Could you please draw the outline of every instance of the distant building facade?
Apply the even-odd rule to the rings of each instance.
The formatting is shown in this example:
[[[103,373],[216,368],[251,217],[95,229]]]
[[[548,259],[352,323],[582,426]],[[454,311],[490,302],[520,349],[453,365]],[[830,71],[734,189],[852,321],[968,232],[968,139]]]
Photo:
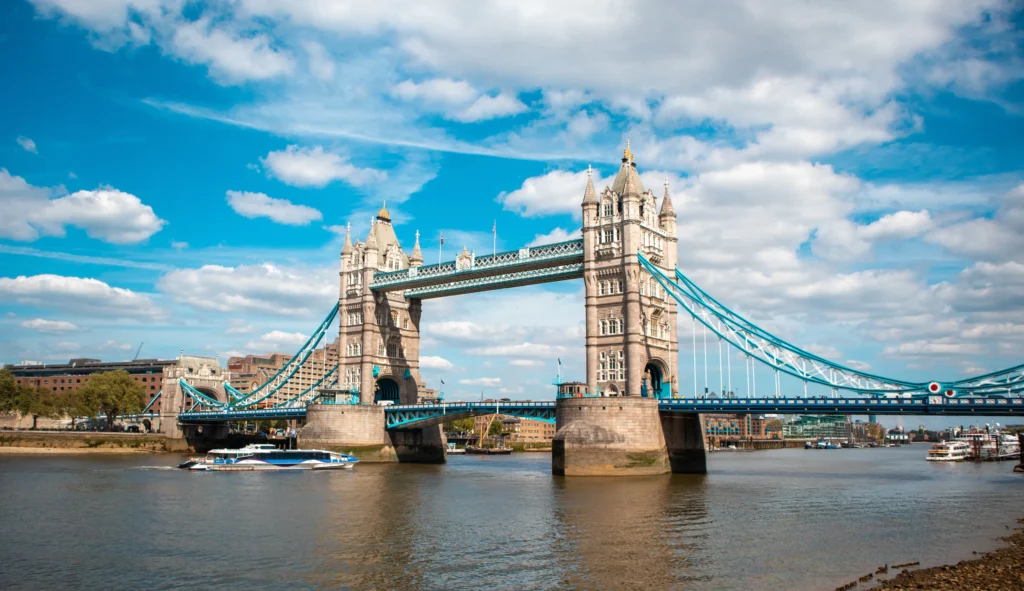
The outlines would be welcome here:
[[[786,438],[792,438],[815,439],[822,438],[853,439],[853,426],[848,416],[821,416],[805,415],[794,421],[783,426],[783,433]]]
[[[269,406],[286,401],[302,393],[318,382],[338,364],[338,339],[329,345],[314,350],[292,378],[276,394],[261,402],[259,406]],[[229,358],[227,365],[232,377],[230,385],[243,394],[248,394],[269,380],[291,360],[292,355],[276,352],[263,355],[249,355]]]
[[[65,364],[7,365],[3,367],[12,373],[18,385],[49,389],[55,392],[72,391],[79,389],[93,374],[121,370],[127,371],[144,390],[144,405],[148,404],[161,390],[164,369],[178,364],[178,360],[174,359],[167,360],[149,359],[118,362],[104,362],[97,359],[79,358],[70,360]],[[150,408],[154,413],[159,411],[160,399]]]
[[[551,442],[556,432],[555,424],[544,421],[501,415],[497,415],[502,424],[502,431],[507,434],[509,442],[523,442],[527,443],[540,442]],[[496,415],[492,414],[474,417],[475,432],[478,436],[482,431],[485,435]]]

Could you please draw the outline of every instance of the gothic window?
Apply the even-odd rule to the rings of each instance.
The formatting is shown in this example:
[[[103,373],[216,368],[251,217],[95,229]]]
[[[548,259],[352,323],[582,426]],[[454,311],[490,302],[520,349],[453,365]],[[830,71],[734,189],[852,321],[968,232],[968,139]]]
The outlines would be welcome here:
[[[384,356],[386,352],[385,347],[383,341],[379,341],[378,343],[377,354],[379,356]]]
[[[617,354],[618,378],[618,380],[624,380],[625,378],[624,374],[625,368],[624,362],[623,351],[619,350]]]
[[[605,282],[603,281],[599,281],[598,284],[598,295],[605,295]]]
[[[607,376],[608,362],[606,353],[602,352],[601,351],[600,356],[597,381],[605,381]]]
[[[617,280],[616,283],[617,293],[622,293],[623,291],[623,285],[621,280]]]
[[[398,312],[393,310],[390,314],[390,326],[395,327],[399,326],[398,325]]]
[[[599,323],[599,335],[603,335],[607,334],[607,321],[602,319]]]
[[[385,325],[385,316],[383,312],[378,312],[377,311],[375,320],[378,325],[383,326]]]
[[[387,356],[390,358],[398,358],[399,349],[398,342],[395,340],[391,340],[387,346]]]
[[[402,323],[402,328],[405,329],[409,329],[409,319],[408,317],[404,317]]]
[[[613,216],[613,206],[610,201],[606,201],[603,206],[603,216]]]
[[[640,283],[639,284],[639,289],[640,295],[646,295],[646,290],[647,282],[645,279],[641,279]]]
[[[620,238],[619,230],[617,227],[612,229],[612,239],[614,242],[618,242]]]

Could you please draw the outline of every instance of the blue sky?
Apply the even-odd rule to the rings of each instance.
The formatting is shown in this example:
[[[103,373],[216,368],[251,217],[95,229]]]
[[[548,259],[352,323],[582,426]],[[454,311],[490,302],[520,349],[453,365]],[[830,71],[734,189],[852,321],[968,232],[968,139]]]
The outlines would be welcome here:
[[[222,355],[292,350],[336,298],[337,257],[346,223],[363,239],[371,216],[386,198],[405,248],[419,229],[428,262],[436,257],[437,235],[443,229],[447,248],[490,250],[492,222],[497,221],[499,249],[562,239],[577,232],[586,168],[591,163],[601,184],[613,173],[628,137],[647,185],[670,181],[679,218],[681,269],[718,297],[773,331],[828,357],[908,379],[958,377],[1019,363],[1024,336],[1024,55],[1021,44],[1022,14],[1010,1],[834,3],[667,2],[478,3],[449,0],[426,7],[398,2],[357,3],[143,0],[17,0],[0,5],[0,68],[7,91],[0,95],[0,361],[62,362],[73,356],[125,359],[145,340],[142,357],[171,357],[179,351]],[[568,377],[583,376],[581,284],[572,282],[427,302],[423,328],[427,381],[444,377],[451,396],[549,397],[556,356]],[[687,322],[681,322],[681,384],[690,384]]]

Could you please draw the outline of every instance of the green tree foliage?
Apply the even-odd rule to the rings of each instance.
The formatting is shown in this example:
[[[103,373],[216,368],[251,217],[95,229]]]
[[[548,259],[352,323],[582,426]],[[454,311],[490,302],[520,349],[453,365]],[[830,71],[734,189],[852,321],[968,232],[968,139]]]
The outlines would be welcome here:
[[[501,422],[496,416],[489,425],[487,432],[487,436],[499,436],[503,434],[503,427]]]
[[[444,427],[446,431],[453,432],[473,432],[475,429],[475,422],[473,418],[466,418],[462,419],[459,419],[445,423]]]
[[[77,417],[80,416],[92,414],[89,409],[85,406],[84,399],[81,390],[68,390],[54,394],[54,402],[60,416],[67,416],[71,418],[72,422],[72,427],[74,427]]]
[[[18,396],[18,387],[13,375],[8,369],[0,369],[0,412],[10,412],[16,409],[16,403]]]
[[[36,429],[38,418],[58,418],[64,415],[57,407],[57,396],[50,388],[21,386],[17,388],[16,403],[16,410],[23,416],[33,416],[32,429]]]
[[[127,371],[119,370],[94,374],[89,379],[80,389],[83,407],[91,416],[101,412],[107,416],[107,430],[111,430],[116,416],[127,413],[139,412],[143,407],[144,391],[142,385],[135,381]]]

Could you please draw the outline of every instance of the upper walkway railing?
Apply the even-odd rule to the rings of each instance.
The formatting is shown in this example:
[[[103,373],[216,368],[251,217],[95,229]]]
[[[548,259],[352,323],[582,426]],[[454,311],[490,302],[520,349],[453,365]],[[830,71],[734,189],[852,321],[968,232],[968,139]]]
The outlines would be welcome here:
[[[380,291],[408,290],[436,285],[452,281],[486,277],[518,271],[524,271],[573,263],[583,263],[583,243],[580,239],[553,244],[526,248],[477,257],[473,255],[462,261],[450,261],[434,265],[428,265],[400,270],[380,272],[376,273],[369,289]]]

